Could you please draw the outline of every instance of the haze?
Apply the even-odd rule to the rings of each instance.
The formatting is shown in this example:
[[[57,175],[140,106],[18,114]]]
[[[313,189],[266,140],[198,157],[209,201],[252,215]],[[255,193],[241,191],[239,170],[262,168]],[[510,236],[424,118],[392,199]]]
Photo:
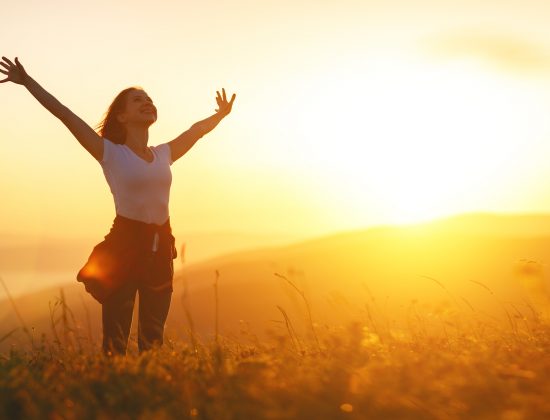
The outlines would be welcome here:
[[[550,35],[546,19],[550,5],[541,1],[384,1],[242,1],[228,2],[117,2],[19,1],[2,5],[2,55],[20,58],[30,74],[61,101],[94,127],[116,94],[126,86],[142,85],[158,105],[159,118],[150,131],[150,145],[168,142],[195,122],[214,113],[216,89],[238,94],[232,114],[174,165],[170,211],[179,242],[186,233],[231,232],[303,238],[379,224],[415,222],[471,211],[544,213],[550,210],[548,119],[550,108]],[[8,83],[1,86],[0,154],[2,210],[0,232],[17,236],[85,238],[92,244],[106,235],[115,213],[113,201],[98,163],[82,148],[63,125],[38,104],[24,88]]]

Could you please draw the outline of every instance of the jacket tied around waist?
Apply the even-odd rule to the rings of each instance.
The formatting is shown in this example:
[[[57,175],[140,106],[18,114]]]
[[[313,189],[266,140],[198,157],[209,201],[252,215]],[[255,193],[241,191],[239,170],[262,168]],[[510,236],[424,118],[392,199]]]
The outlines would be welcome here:
[[[94,247],[86,263],[79,271],[77,275],[77,280],[85,285],[86,290],[97,300],[102,303],[118,289],[131,279],[132,271],[139,261],[150,256],[155,256],[170,265],[170,270],[164,270],[167,278],[162,282],[172,288],[173,261],[177,256],[177,251],[175,247],[175,238],[172,234],[170,223],[170,218],[162,225],[134,220],[117,214],[114,220],[109,233],[104,236],[104,240]]]

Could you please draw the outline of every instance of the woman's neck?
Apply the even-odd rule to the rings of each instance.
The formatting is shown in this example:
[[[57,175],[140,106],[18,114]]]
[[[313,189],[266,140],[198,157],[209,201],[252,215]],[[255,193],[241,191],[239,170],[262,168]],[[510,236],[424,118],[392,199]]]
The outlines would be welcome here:
[[[128,125],[126,128],[126,139],[125,144],[134,150],[143,151],[148,148],[148,129],[141,126],[136,126]]]

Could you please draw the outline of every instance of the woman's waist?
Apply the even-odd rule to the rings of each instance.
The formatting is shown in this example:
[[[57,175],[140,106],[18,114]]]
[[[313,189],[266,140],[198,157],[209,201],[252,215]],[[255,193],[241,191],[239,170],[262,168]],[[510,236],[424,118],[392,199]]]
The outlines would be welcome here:
[[[150,243],[152,240],[164,242],[168,240],[172,241],[175,239],[172,233],[169,216],[164,223],[160,225],[153,223],[148,223],[130,218],[117,214],[114,220],[109,233],[105,238],[109,237],[131,241]]]

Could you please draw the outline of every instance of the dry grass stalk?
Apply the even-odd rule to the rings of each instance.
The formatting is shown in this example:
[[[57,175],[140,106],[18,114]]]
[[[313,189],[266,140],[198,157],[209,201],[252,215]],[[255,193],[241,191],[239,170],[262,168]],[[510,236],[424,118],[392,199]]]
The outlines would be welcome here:
[[[277,307],[284,317],[287,330],[288,333],[295,350],[297,352],[303,353],[303,350],[300,344],[298,337],[286,312],[281,306],[277,305]]]
[[[10,302],[19,321],[21,325],[23,330],[29,339],[31,343],[32,348],[34,349],[34,342],[33,337],[26,325],[26,324],[21,315],[9,291],[9,290],[2,277],[0,277],[0,281]],[[10,335],[13,331],[9,333]]]
[[[305,304],[307,311],[308,316],[309,324],[319,352],[322,352],[322,350],[315,330],[309,303],[306,297],[304,292],[297,287],[293,282],[286,277],[278,273],[274,273],[274,275],[284,280],[289,283],[292,287],[302,298]]]

